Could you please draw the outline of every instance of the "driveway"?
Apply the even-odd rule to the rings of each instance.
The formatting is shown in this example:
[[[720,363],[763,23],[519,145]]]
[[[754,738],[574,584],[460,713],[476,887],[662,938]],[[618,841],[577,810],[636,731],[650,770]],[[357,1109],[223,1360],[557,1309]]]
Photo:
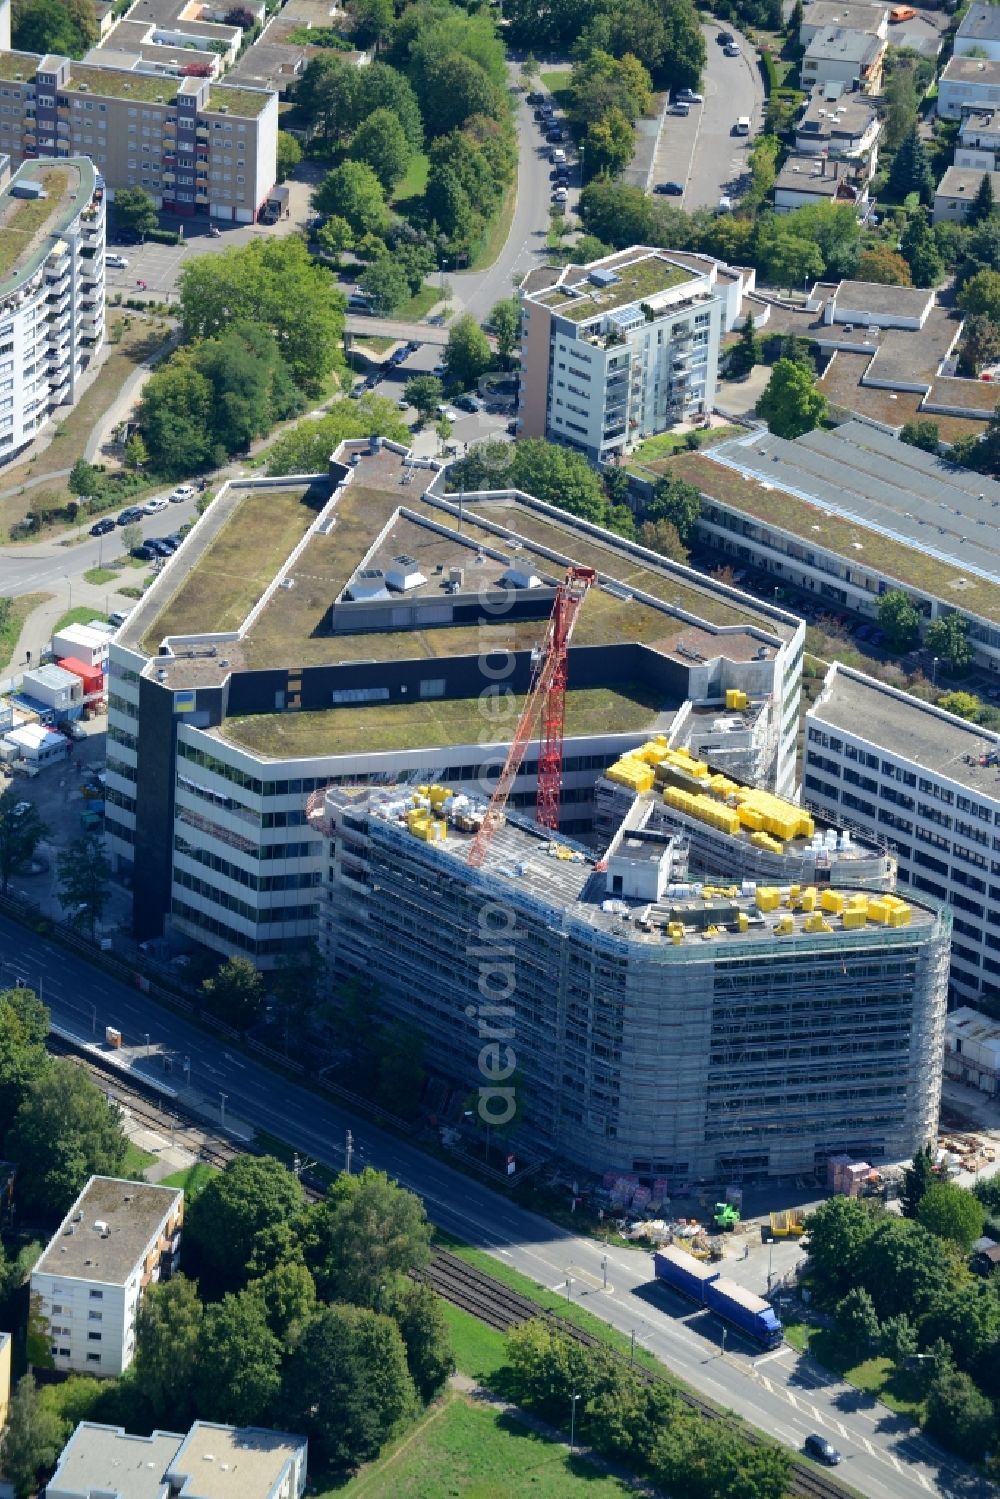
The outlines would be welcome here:
[[[672,180],[684,185],[684,197],[667,200],[689,211],[699,208],[716,209],[722,194],[738,195],[740,178],[748,171],[747,154],[755,133],[761,129],[763,118],[763,87],[753,48],[746,39],[730,27],[711,24],[703,26],[708,54],[702,89],[705,101],[702,105],[693,104],[686,118],[665,113],[655,156],[650,185]],[[739,58],[727,58],[716,39],[720,29],[731,30],[742,52]],[[738,116],[749,115],[752,125],[750,137],[736,137],[731,133]]]

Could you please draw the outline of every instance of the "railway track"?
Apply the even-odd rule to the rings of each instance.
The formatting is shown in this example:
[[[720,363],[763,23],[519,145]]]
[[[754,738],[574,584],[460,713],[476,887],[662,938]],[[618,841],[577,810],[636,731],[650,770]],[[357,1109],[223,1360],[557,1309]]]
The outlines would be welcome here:
[[[539,1307],[537,1303],[448,1251],[437,1247],[420,1275],[442,1298],[497,1331],[505,1332],[541,1316],[552,1326],[590,1348],[608,1350],[608,1345],[577,1325]],[[200,1135],[199,1158],[222,1169],[240,1154],[256,1154],[252,1147],[237,1148],[220,1134],[213,1135],[201,1116],[174,1098],[164,1102],[155,1082],[123,1076],[122,1070],[87,1049],[80,1049],[50,1034],[47,1047],[87,1068],[110,1094],[137,1119],[161,1133],[170,1133],[179,1126],[197,1129]],[[851,1491],[802,1460],[792,1460],[791,1493],[803,1499],[847,1499]],[[734,1418],[685,1389],[677,1390],[685,1404],[708,1421],[734,1422]],[[639,1377],[649,1384],[669,1379],[641,1366],[632,1365]],[[764,1439],[744,1422],[737,1427],[744,1439],[756,1445]],[[303,1183],[303,1191],[309,1201],[317,1201],[323,1194]],[[624,1362],[626,1357],[612,1350]]]

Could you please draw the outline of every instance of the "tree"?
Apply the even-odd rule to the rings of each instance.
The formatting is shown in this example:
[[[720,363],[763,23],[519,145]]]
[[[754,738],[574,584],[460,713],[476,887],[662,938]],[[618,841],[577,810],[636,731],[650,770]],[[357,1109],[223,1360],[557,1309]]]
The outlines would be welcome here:
[[[338,56],[325,53],[311,59],[296,88],[296,107],[301,118],[306,121],[313,135],[328,152],[343,143],[362,117],[360,99],[362,71]]]
[[[617,177],[630,162],[635,148],[635,135],[633,126],[620,108],[612,106],[602,118],[591,123],[587,128],[584,142],[586,169],[589,176]]]
[[[878,611],[878,622],[891,648],[901,653],[910,650],[919,641],[920,625],[920,614],[905,591],[895,589],[887,592],[880,600]]]
[[[456,1368],[447,1324],[443,1316],[439,1299],[429,1286],[418,1282],[406,1281],[397,1287],[390,1304],[391,1313],[398,1326],[405,1346],[408,1369],[418,1393],[424,1402],[429,1402],[444,1385]]]
[[[435,425],[435,432],[438,438],[439,444],[439,452],[443,452],[451,436],[453,428],[452,422],[448,416],[442,413]]]
[[[125,445],[123,456],[124,464],[127,469],[134,471],[144,468],[149,461],[149,452],[140,432],[135,431]]]
[[[736,378],[746,376],[760,362],[762,353],[761,341],[756,332],[753,316],[748,313],[740,333],[739,342],[731,349],[729,357],[729,373]]]
[[[369,165],[375,173],[386,193],[391,194],[405,174],[413,151],[401,123],[390,108],[379,108],[369,115],[356,132],[351,142],[349,154],[352,159]]]
[[[932,287],[942,279],[944,267],[925,212],[919,211],[911,216],[900,242],[900,250],[910,268],[913,284],[919,287]]]
[[[860,252],[857,264],[857,277],[861,280],[875,283],[905,286],[912,285],[912,280],[909,265],[899,253],[882,241]]]
[[[100,484],[100,473],[95,467],[79,457],[74,463],[67,481],[67,486],[73,494],[83,497],[91,497],[98,492]]]
[[[263,976],[249,959],[234,955],[221,965],[215,976],[204,981],[202,987],[206,1007],[218,1018],[240,1030],[245,1030],[257,1020],[263,1008],[265,991]]]
[[[25,804],[16,786],[11,782],[0,795],[0,892],[7,894],[10,878],[14,873],[28,865],[38,844],[45,836],[48,830],[34,804]]]
[[[302,421],[277,439],[268,449],[267,468],[268,475],[317,474],[325,472],[330,455],[344,439],[379,435],[405,444],[410,439],[409,431],[394,403],[385,398],[366,393],[359,400],[336,402],[324,417]]]
[[[959,375],[975,379],[983,367],[996,361],[1000,354],[1000,326],[983,315],[974,315],[967,318],[963,325],[963,336],[958,352],[957,370]]]
[[[430,1231],[422,1201],[412,1193],[392,1183],[386,1175],[368,1168],[356,1177],[343,1172],[329,1188],[326,1197],[309,1212],[307,1231],[307,1262],[313,1270],[319,1293],[325,1299],[340,1299],[375,1308],[396,1278],[425,1264],[429,1256]]]
[[[496,338],[497,350],[501,360],[506,367],[519,340],[521,319],[519,298],[512,297],[496,302],[490,313],[489,324]]]
[[[757,246],[758,259],[769,281],[779,286],[796,287],[823,274],[826,265],[820,247],[806,232],[798,230],[794,223],[789,222],[791,215],[763,220],[758,233]]]
[[[643,519],[652,522],[666,520],[673,524],[682,543],[687,545],[693,529],[701,514],[701,492],[694,486],[681,479],[668,475],[658,481],[652,495],[643,512]]]
[[[973,1461],[981,1461],[986,1451],[993,1443],[994,1418],[992,1402],[977,1389],[971,1378],[963,1372],[946,1365],[934,1374],[927,1397],[927,1430],[941,1439],[949,1449]]]
[[[207,467],[210,458],[211,436],[212,389],[208,381],[190,362],[185,350],[180,361],[174,356],[161,368],[154,371],[144,386],[137,419],[144,443],[157,471],[169,476],[186,475]]]
[[[404,268],[393,258],[386,256],[372,263],[360,276],[359,283],[362,289],[371,299],[375,312],[388,317],[410,297],[410,287]]]
[[[466,388],[474,385],[480,376],[492,366],[493,358],[489,343],[482,330],[470,314],[462,314],[451,326],[443,360],[449,379]]]
[[[995,206],[991,178],[989,172],[984,172],[975,196],[968,208],[965,220],[966,224],[973,227],[988,219],[994,214]]]
[[[354,38],[362,48],[366,48],[383,40],[390,33],[395,17],[392,0],[352,0],[352,13],[354,20]]]
[[[121,1175],[128,1147],[121,1126],[121,1112],[82,1070],[63,1060],[54,1060],[32,1080],[4,1144],[20,1167],[18,1193],[22,1208],[54,1216],[64,1214],[92,1174]]]
[[[420,108],[412,86],[406,77],[394,68],[382,62],[377,61],[360,70],[357,101],[357,122],[361,121],[381,108],[389,109],[402,126],[412,150],[420,150],[425,139]]]
[[[893,158],[888,177],[888,190],[893,200],[901,203],[910,193],[916,193],[921,204],[928,204],[932,201],[934,192],[934,178],[925,146],[920,137],[918,127],[915,122],[907,132]]]
[[[396,1323],[367,1309],[339,1305],[326,1307],[307,1327],[299,1345],[285,1364],[283,1404],[289,1426],[307,1435],[318,1462],[322,1467],[345,1468],[372,1459],[395,1426],[416,1407],[416,1394],[407,1368],[405,1347]]]
[[[147,234],[158,227],[158,217],[155,203],[151,196],[142,188],[121,188],[116,191],[113,210],[116,223],[120,231],[129,238],[136,240],[143,240]]]
[[[951,1182],[937,1181],[928,1187],[918,1205],[916,1214],[918,1222],[939,1238],[954,1241],[963,1251],[968,1252],[973,1242],[982,1235],[986,1210],[971,1192]]]
[[[775,365],[769,383],[757,403],[757,413],[767,421],[772,432],[781,437],[794,438],[817,427],[825,417],[827,404],[826,397],[816,389],[810,374],[800,365],[780,359]]]
[[[443,398],[443,387],[439,378],[429,375],[417,375],[409,378],[404,387],[404,397],[416,409],[421,420],[426,423],[432,419]]]
[[[898,1366],[904,1365],[905,1360],[917,1352],[918,1346],[917,1330],[905,1312],[887,1319],[882,1325],[880,1336],[882,1353]]]
[[[905,423],[900,432],[900,441],[935,455],[940,453],[940,435],[938,423],[928,420],[917,420],[919,421]]]
[[[355,234],[362,235],[368,233],[380,234],[387,228],[388,220],[383,188],[378,176],[367,162],[347,160],[327,174],[313,196],[313,204],[320,212],[344,219]]]
[[[461,126],[471,117],[481,116],[490,119],[503,120],[508,107],[504,93],[475,59],[451,51],[438,58],[417,86],[425,126],[431,136],[444,135]]]
[[[956,298],[958,306],[968,314],[984,316],[994,323],[1000,324],[1000,271],[984,269],[977,272],[964,282]]]
[[[268,1324],[263,1299],[252,1290],[238,1295],[226,1294],[221,1302],[206,1307],[199,1334],[195,1384],[196,1408],[211,1419],[241,1426],[260,1425],[278,1393],[281,1383],[281,1348]]]
[[[949,670],[956,675],[965,671],[972,662],[972,648],[968,639],[968,619],[956,612],[951,612],[936,619],[926,628],[924,640],[927,651],[945,661]]]
[[[56,54],[79,59],[98,39],[98,28],[93,0],[72,0],[68,5],[54,0],[30,0],[14,5],[12,19],[12,40],[14,49],[43,54]]]
[[[0,992],[0,1142],[36,1080],[50,1064],[44,1042],[49,1028],[48,1012],[30,988],[16,987]],[[0,1287],[0,1302],[6,1293]]]
[[[136,1322],[135,1356],[131,1376],[150,1409],[153,1424],[168,1424],[171,1420],[184,1426],[195,1411],[194,1385],[198,1366],[203,1309],[196,1283],[182,1274],[175,1274],[167,1281],[150,1285],[140,1301]]]
[[[913,67],[910,61],[892,57],[890,52],[890,58],[893,64],[887,73],[884,89],[884,99],[888,109],[885,134],[886,150],[897,151],[916,122],[918,101]]]
[[[618,58],[598,47],[581,56],[574,64],[570,79],[571,104],[569,114],[578,131],[606,119],[611,110],[617,110],[630,125],[648,110],[652,94],[652,82],[649,73],[636,56],[630,53]]]
[[[250,1282],[249,1289],[259,1296],[270,1328],[284,1348],[289,1349],[297,1345],[306,1327],[315,1315],[317,1304],[315,1283],[311,1273],[301,1259],[287,1258],[274,1265],[258,1278]]]
[[[875,1224],[874,1212],[867,1202],[838,1196],[825,1202],[806,1219],[807,1243],[810,1268],[816,1275],[818,1284],[829,1294],[846,1293],[859,1279],[860,1268],[874,1232]]]
[[[234,325],[254,324],[269,330],[296,386],[309,394],[322,388],[328,376],[341,366],[345,303],[336,292],[329,270],[313,261],[303,240],[294,234],[277,238],[259,237],[246,246],[186,260],[179,277],[185,339],[217,337]],[[367,171],[357,163],[344,163],[354,169]]]
[[[880,1331],[879,1322],[871,1296],[863,1287],[855,1286],[836,1306],[836,1324],[838,1330],[860,1354],[870,1349],[878,1339]]]
[[[285,181],[299,164],[302,158],[301,146],[296,138],[288,132],[279,129],[277,133],[276,160],[276,178],[279,183]]]
[[[241,1290],[246,1281],[255,1244],[260,1234],[297,1221],[304,1208],[304,1198],[298,1178],[284,1165],[273,1157],[238,1156],[220,1173],[214,1176],[190,1205],[185,1226],[185,1251],[197,1270],[215,1290]]]
[[[111,894],[110,867],[101,839],[92,834],[74,840],[58,858],[57,865],[59,880],[58,898],[62,906],[69,911],[71,922],[88,926],[92,941],[95,937],[97,924],[101,919]]]
[[[638,538],[642,545],[647,547],[668,559],[687,566],[689,559],[689,553],[680,538],[675,524],[668,520],[645,521],[639,528]]]
[[[607,502],[600,480],[581,452],[540,439],[528,439],[516,444],[509,474],[509,484],[582,518],[600,524],[607,516]]]
[[[41,1474],[54,1466],[64,1442],[64,1427],[57,1414],[42,1403],[34,1378],[30,1373],[19,1379],[10,1402],[7,1423],[0,1441],[0,1468],[20,1499],[25,1499],[36,1491]]]
[[[936,703],[942,710],[956,716],[963,717],[974,723],[982,720],[984,710],[982,702],[974,694],[963,691],[952,691],[941,695]]]

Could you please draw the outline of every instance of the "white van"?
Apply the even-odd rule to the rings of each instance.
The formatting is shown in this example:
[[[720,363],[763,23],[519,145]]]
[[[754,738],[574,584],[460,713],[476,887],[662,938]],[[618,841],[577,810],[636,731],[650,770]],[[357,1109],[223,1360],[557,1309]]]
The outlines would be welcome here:
[[[735,134],[740,136],[749,135],[751,128],[751,121],[749,116],[739,116],[736,122],[735,128]]]

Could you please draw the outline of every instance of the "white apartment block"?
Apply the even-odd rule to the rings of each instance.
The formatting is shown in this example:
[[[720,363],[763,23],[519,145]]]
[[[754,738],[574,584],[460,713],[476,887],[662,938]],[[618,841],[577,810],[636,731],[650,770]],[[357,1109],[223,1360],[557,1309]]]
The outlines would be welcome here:
[[[36,1264],[31,1275],[31,1291],[49,1328],[51,1351],[56,1371],[106,1377],[118,1376],[130,1365],[134,1351],[136,1314],[146,1286],[170,1274],[177,1264],[183,1215],[182,1190],[107,1177],[91,1177]]]
[[[955,152],[954,165],[962,167],[974,167],[986,172],[992,172],[1000,168],[1000,109],[977,110],[965,111],[960,125],[958,142]]]
[[[48,1499],[293,1499],[302,1499],[307,1481],[308,1444],[304,1437],[272,1429],[230,1426],[196,1420],[187,1435],[156,1430],[148,1437],[130,1435],[124,1429],[81,1421],[65,1446],[47,1490]]]
[[[1000,107],[1000,62],[980,57],[953,55],[939,76],[937,107],[938,116],[959,119],[967,109],[990,110]]]
[[[84,156],[34,160],[21,166],[0,195],[0,236],[14,250],[13,260],[0,278],[0,463],[6,462],[30,443],[60,406],[71,404],[79,397],[81,378],[103,343],[105,330],[105,205],[92,162]]]
[[[1000,62],[1000,19],[993,5],[976,0],[968,9],[957,29],[954,40],[953,52],[955,56],[972,56]]]
[[[898,884],[951,905],[954,914],[951,974],[951,992],[969,1003],[985,990],[1000,990],[1000,736],[836,663],[828,671],[821,694],[807,714],[802,789],[806,805],[887,844],[898,858]]]
[[[709,257],[635,247],[584,266],[542,267],[528,274],[520,289],[522,316],[521,373],[518,436],[547,438],[582,448],[594,462],[607,462],[635,442],[711,410],[715,397],[720,337],[735,325],[744,291],[751,289],[752,274],[727,267]]]

